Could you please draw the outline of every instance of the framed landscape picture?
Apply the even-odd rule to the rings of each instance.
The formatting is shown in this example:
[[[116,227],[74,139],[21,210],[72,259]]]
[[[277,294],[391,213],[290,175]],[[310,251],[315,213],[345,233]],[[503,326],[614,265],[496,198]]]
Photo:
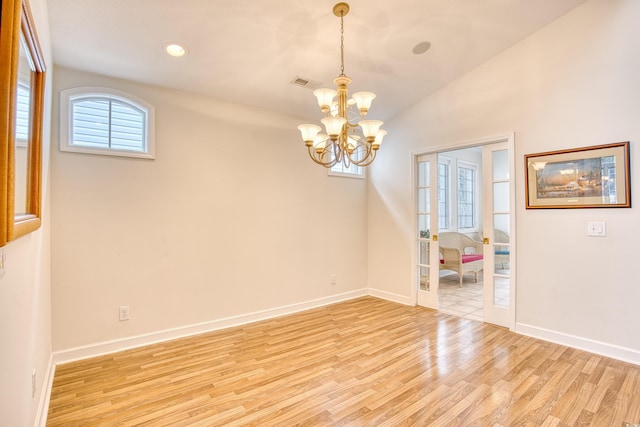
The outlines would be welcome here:
[[[525,155],[526,179],[526,209],[621,207],[631,207],[629,141],[611,144],[532,154]]]

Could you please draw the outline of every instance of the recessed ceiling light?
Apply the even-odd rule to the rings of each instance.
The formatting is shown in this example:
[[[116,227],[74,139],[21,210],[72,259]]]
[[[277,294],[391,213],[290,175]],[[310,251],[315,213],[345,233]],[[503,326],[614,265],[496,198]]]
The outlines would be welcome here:
[[[164,45],[164,51],[169,55],[175,57],[180,57],[184,56],[187,52],[187,48],[177,43],[172,42]]]
[[[416,55],[425,53],[426,52],[431,48],[431,42],[427,41],[423,41],[415,45],[412,51]]]

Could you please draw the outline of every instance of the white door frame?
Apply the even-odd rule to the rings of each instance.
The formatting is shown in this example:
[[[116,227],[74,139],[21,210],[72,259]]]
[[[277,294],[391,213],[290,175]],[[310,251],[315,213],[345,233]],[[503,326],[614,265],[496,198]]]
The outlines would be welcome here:
[[[416,164],[419,156],[434,154],[461,149],[498,143],[506,143],[509,151],[510,207],[511,216],[510,221],[510,272],[511,276],[510,285],[510,307],[506,326],[511,330],[515,330],[516,309],[516,269],[517,265],[516,248],[516,223],[515,206],[516,196],[515,173],[515,141],[514,132],[501,135],[449,145],[444,145],[412,152],[411,156],[412,166],[412,213],[413,217],[410,240],[412,246],[411,251],[412,257],[411,262],[412,266],[411,283],[411,300],[418,306],[418,289],[419,283],[418,270],[417,231],[418,227],[416,214],[417,210],[416,180],[417,176]],[[430,283],[437,302],[438,282]],[[430,302],[435,298],[429,298]],[[437,306],[431,308],[437,309]]]

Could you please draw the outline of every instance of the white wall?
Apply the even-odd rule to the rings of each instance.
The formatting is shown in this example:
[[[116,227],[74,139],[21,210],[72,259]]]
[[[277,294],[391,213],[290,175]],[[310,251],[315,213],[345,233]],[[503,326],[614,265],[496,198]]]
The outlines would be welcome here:
[[[40,229],[5,246],[6,260],[5,274],[0,280],[0,381],[0,426],[26,426],[34,424],[48,385],[51,350],[50,283],[50,187],[49,172],[50,110],[52,66],[47,5],[46,0],[29,0],[47,70],[43,140],[43,224]],[[36,369],[36,395],[32,398],[31,374]]]
[[[640,203],[640,149],[640,44],[636,25],[640,20],[640,3],[636,0],[591,0],[532,36],[426,99],[388,123],[389,134],[372,171],[369,193],[369,287],[408,301],[411,294],[411,254],[414,244],[412,225],[412,153],[515,132],[517,259],[517,328],[524,332],[600,351],[640,363],[640,319],[637,315],[640,289],[634,265],[637,261],[637,243],[640,239],[640,213],[639,209],[525,210],[523,155],[530,153],[631,140],[632,187],[634,206]],[[606,221],[607,238],[595,238],[586,236],[587,221]]]
[[[152,104],[156,110],[156,160],[145,160],[61,152],[56,148],[52,152],[53,232],[53,350],[61,351],[175,329],[259,311],[334,298],[349,292],[366,293],[366,181],[328,176],[326,170],[310,161],[296,127],[300,119],[184,93],[58,68],[54,81],[56,115],[59,90],[80,86],[104,86],[126,91]],[[118,306],[131,305],[131,321],[118,321]],[[337,285],[330,286],[330,274],[337,274]],[[57,117],[53,120],[57,140]]]

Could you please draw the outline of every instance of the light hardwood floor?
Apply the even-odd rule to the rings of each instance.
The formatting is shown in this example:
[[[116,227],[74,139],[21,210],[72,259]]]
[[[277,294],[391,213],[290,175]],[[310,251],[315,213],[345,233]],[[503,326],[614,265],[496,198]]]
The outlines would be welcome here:
[[[410,307],[370,297],[365,297],[284,317],[58,366],[55,373],[47,426],[465,426],[623,426],[627,423],[640,423],[640,367],[509,332],[509,330],[419,307]]]

